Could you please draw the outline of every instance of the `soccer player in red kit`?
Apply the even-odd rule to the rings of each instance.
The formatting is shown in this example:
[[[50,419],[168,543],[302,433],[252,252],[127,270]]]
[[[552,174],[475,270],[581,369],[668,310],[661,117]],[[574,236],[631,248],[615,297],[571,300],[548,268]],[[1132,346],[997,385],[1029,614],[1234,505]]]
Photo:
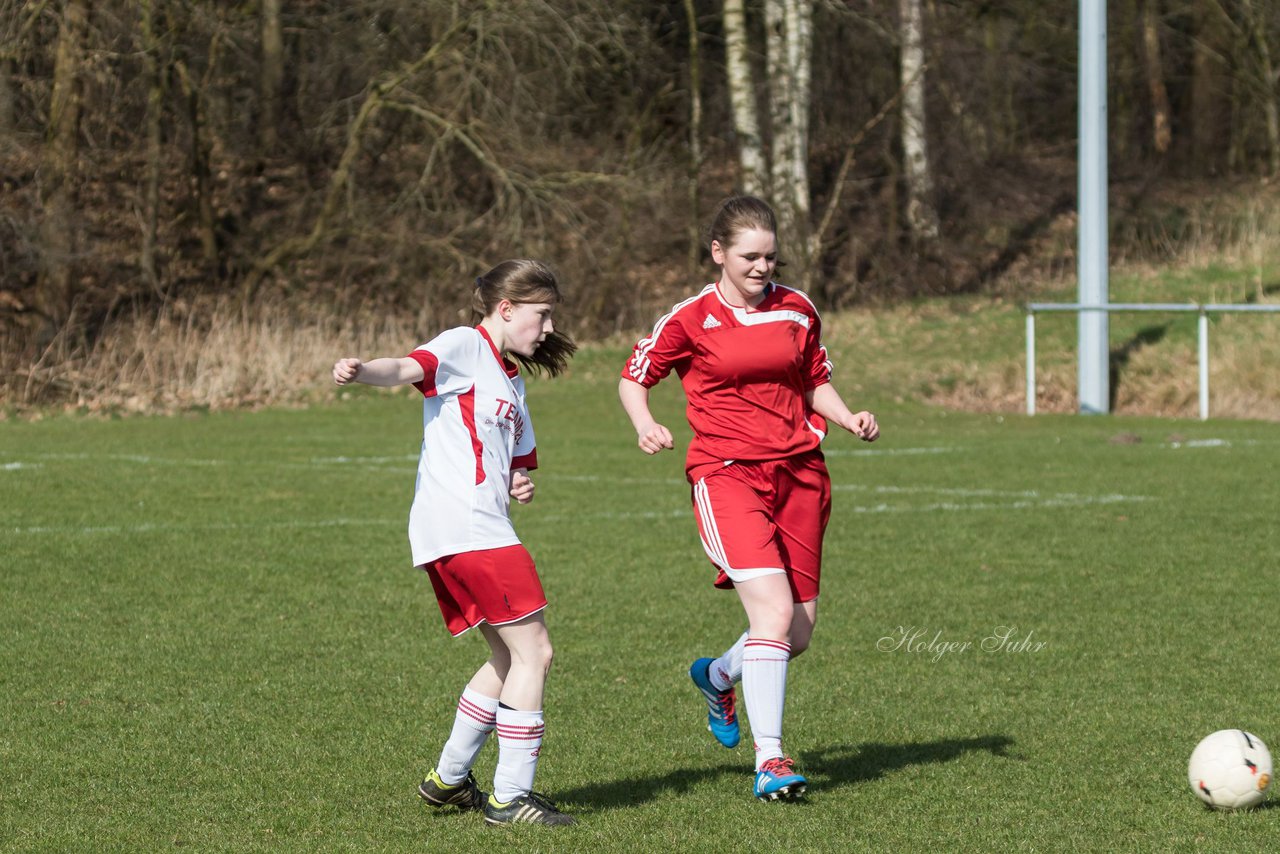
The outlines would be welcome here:
[[[736,589],[748,619],[748,629],[721,657],[696,659],[689,674],[708,704],[708,726],[721,745],[735,747],[739,739],[733,684],[740,679],[756,748],[754,795],[763,800],[797,800],[808,786],[782,748],[782,724],[788,662],[808,647],[815,626],[823,537],[831,506],[831,482],[819,447],[829,421],[870,442],[880,434],[871,412],[851,412],[831,383],[831,366],[821,340],[820,317],[806,294],[772,281],[778,259],[776,219],[770,207],[757,197],[739,196],[724,201],[712,222],[710,250],[721,277],[659,319],[650,335],[638,342],[623,371],[618,395],[637,433],[639,447],[649,455],[674,447],[671,431],[653,419],[648,390],[675,369],[683,385],[693,437],[686,455],[686,475],[692,487],[693,508],[704,550],[717,569],[716,587]]]
[[[535,488],[527,473],[538,465],[533,430],[525,400],[525,386],[516,363],[554,375],[562,372],[576,345],[554,329],[551,315],[560,298],[556,276],[545,264],[530,260],[505,261],[477,279],[472,303],[480,324],[447,330],[403,358],[343,359],[333,366],[337,385],[358,382],[381,386],[413,384],[424,396],[423,439],[408,529],[413,561],[429,575],[447,628],[454,637],[478,627],[492,653],[468,683],[459,700],[452,729],[437,764],[419,786],[419,795],[431,806],[483,811],[486,823],[566,825],[575,821],[531,788],[544,734],[543,693],[553,654],[542,613],[547,603],[533,560],[516,535],[509,517],[510,499],[528,504]],[[499,753],[492,795],[480,791],[470,768],[495,729]]]

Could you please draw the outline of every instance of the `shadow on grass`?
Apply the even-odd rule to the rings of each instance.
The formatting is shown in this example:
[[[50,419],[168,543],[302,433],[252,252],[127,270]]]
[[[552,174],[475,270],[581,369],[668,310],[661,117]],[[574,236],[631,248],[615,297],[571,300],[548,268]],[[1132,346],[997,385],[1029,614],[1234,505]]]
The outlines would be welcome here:
[[[1173,324],[1173,320],[1145,327],[1119,346],[1111,349],[1109,355],[1109,408],[1114,411],[1118,397],[1117,392],[1122,379],[1122,375],[1135,353],[1142,348],[1156,344],[1165,338]]]
[[[888,773],[908,766],[940,763],[953,761],[970,752],[984,751],[1004,758],[1015,740],[1004,735],[989,735],[966,739],[948,739],[934,742],[897,744],[867,743],[856,746],[839,746],[803,752],[800,756],[800,766],[808,778],[823,788],[835,788],[877,779]]]
[[[684,792],[709,779],[730,776],[746,779],[749,787],[751,767],[749,758],[742,757],[739,761],[720,764],[714,767],[694,769],[684,768],[675,769],[661,776],[617,779],[571,789],[558,789],[549,793],[556,803],[580,804],[588,807],[591,812],[635,807],[652,800],[661,795]]]
[[[799,770],[822,789],[839,787],[880,778],[888,772],[914,765],[950,762],[969,752],[984,751],[1003,757],[1014,741],[1007,736],[991,735],[966,739],[951,739],[926,743],[890,744],[870,743],[857,746],[841,746],[804,752],[800,757]],[[581,805],[594,812],[637,807],[662,795],[682,793],[707,780],[726,776],[745,781],[743,785],[749,787],[750,768],[749,759],[698,769],[680,768],[660,776],[620,779],[565,790],[557,789],[550,795],[557,803]]]

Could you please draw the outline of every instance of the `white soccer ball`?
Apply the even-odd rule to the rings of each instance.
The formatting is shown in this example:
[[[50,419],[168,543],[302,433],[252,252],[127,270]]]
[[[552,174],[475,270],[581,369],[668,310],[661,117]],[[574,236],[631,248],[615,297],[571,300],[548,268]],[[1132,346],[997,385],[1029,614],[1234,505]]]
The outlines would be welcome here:
[[[1239,729],[1228,729],[1215,732],[1201,740],[1191,755],[1188,767],[1188,780],[1193,791],[1206,805],[1223,810],[1245,809],[1257,806],[1265,799],[1272,775],[1272,760],[1266,745],[1255,735]]]

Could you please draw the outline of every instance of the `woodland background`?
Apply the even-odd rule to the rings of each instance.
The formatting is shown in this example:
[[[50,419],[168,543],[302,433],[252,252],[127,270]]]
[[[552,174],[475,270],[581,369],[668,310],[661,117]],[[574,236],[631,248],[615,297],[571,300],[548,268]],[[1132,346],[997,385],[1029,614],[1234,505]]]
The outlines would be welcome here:
[[[826,310],[940,294],[1014,293],[1034,278],[1074,273],[1073,242],[1044,238],[1071,228],[1076,196],[1077,3],[1034,0],[312,0],[0,0],[0,412],[55,405],[142,410],[232,406],[287,400],[347,346],[411,347],[445,326],[466,321],[471,278],[506,257],[542,257],[559,269],[569,298],[561,320],[582,341],[629,334],[712,275],[701,230],[720,198],[743,189],[766,194],[784,214],[782,280],[803,285]],[[1240,223],[1276,209],[1272,180],[1280,171],[1276,52],[1280,47],[1280,5],[1264,0],[1110,0],[1108,19],[1112,258],[1162,262],[1192,241],[1237,239]]]

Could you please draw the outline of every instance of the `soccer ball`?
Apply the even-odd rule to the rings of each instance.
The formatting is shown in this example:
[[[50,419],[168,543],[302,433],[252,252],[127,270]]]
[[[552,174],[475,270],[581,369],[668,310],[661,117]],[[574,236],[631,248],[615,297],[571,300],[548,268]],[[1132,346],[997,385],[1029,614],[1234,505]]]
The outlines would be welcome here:
[[[1256,735],[1238,729],[1216,731],[1200,741],[1191,755],[1188,767],[1188,779],[1193,792],[1205,803],[1211,807],[1224,810],[1247,809],[1258,805],[1265,799],[1272,775],[1272,761],[1267,747]]]

